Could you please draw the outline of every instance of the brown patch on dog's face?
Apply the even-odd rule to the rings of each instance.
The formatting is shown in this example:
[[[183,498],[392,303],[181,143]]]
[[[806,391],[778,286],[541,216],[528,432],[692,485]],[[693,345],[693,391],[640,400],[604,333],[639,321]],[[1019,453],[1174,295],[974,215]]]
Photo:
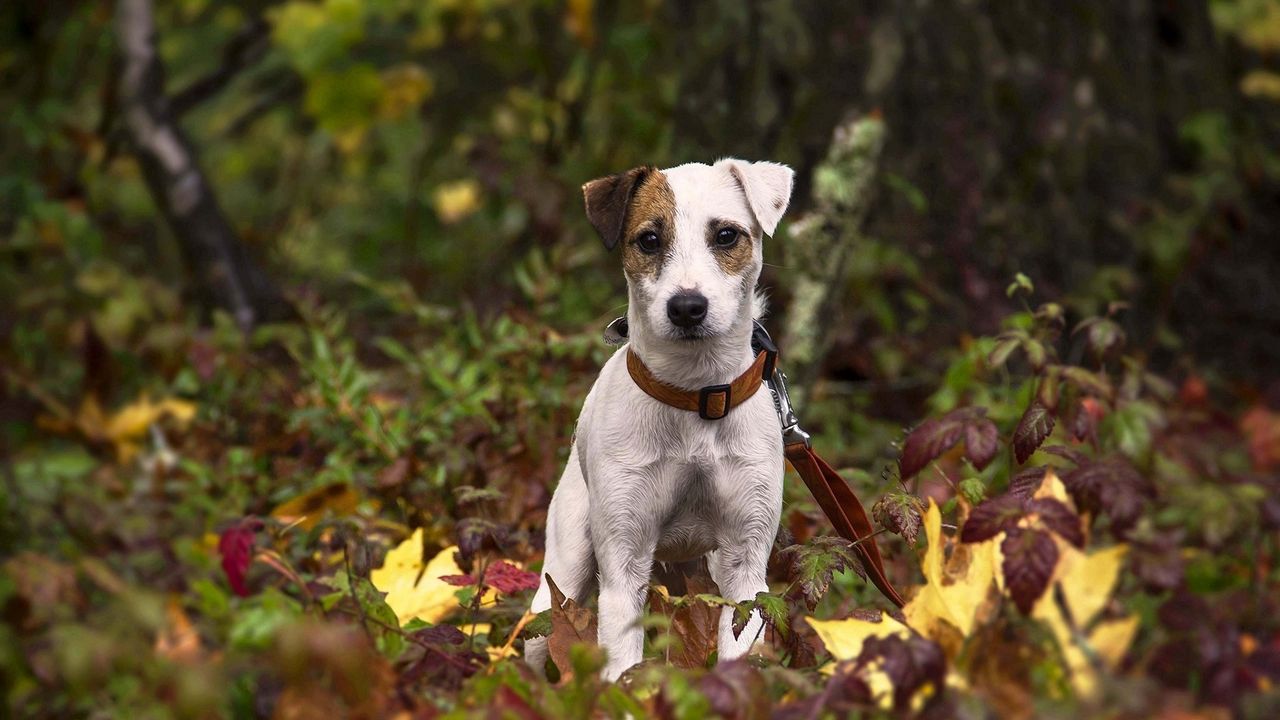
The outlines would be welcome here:
[[[627,210],[622,239],[622,262],[625,274],[632,279],[657,276],[669,254],[669,249],[674,242],[676,201],[672,190],[661,172],[655,171],[648,174],[635,189]]]
[[[741,274],[753,264],[753,245],[755,240],[749,231],[740,224],[729,220],[721,219],[713,219],[708,222],[706,229],[706,242],[720,268],[726,275],[736,276]],[[730,243],[720,236],[728,231],[733,231],[736,235]]]

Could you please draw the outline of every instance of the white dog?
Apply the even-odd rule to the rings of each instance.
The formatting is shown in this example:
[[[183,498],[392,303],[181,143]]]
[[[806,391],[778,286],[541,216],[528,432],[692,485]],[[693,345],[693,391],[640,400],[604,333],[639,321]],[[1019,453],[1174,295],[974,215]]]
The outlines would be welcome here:
[[[548,574],[568,597],[582,602],[599,581],[598,642],[608,655],[603,677],[612,681],[642,659],[643,633],[640,623],[654,561],[676,562],[705,556],[722,595],[734,601],[750,600],[766,588],[766,565],[779,521],[782,499],[783,451],[779,420],[768,390],[731,400],[722,386],[761,367],[752,347],[753,319],[763,307],[755,288],[762,265],[762,237],[773,233],[789,202],[794,172],[782,164],[724,159],[710,165],[694,163],[663,170],[644,166],[583,185],[587,216],[610,250],[620,245],[628,290],[628,343],[609,359],[584,403],[565,471],[550,503],[543,580],[531,605],[535,613],[551,608]],[[715,409],[705,412],[666,405],[639,385],[628,365],[637,361],[664,387],[709,394]],[[721,662],[743,656],[761,635],[763,622],[755,612],[740,635],[733,632],[732,609],[725,608],[719,623],[718,656]],[[540,672],[547,657],[546,637],[527,643],[526,660]]]

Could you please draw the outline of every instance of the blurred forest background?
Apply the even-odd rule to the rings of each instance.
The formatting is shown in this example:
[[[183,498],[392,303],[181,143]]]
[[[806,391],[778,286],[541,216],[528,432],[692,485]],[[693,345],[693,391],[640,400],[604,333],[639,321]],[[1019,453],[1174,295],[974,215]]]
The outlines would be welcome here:
[[[580,402],[606,353],[599,330],[625,306],[621,271],[586,223],[578,190],[584,181],[641,164],[664,166],[728,156],[786,162],[798,171],[791,211],[764,251],[774,327],[791,345],[808,423],[869,505],[878,497],[897,583],[920,580],[913,550],[930,497],[959,525],[970,507],[1006,491],[1029,466],[1057,468],[1087,526],[1112,513],[1089,542],[1133,548],[1108,611],[1139,616],[1102,690],[1072,684],[1083,670],[1008,606],[996,611],[1034,659],[985,668],[944,641],[945,661],[892,676],[895,712],[1075,713],[1079,702],[1120,712],[1233,712],[1268,717],[1280,677],[1275,530],[1280,510],[1280,1],[1089,0],[1067,3],[920,0],[913,2],[506,0],[9,0],[0,6],[0,512],[3,691],[16,716],[314,716],[505,712],[520,717],[636,712],[675,718],[886,706],[855,683],[868,657],[817,642],[798,615],[846,617],[875,598],[814,533],[826,527],[801,489],[791,487],[781,547],[825,559],[818,584],[781,560],[774,583],[796,617],[773,664],[684,676],[658,673],[625,691],[592,685],[590,653],[561,654],[560,694],[536,683],[512,659],[527,628],[528,577],[538,566],[545,513]],[[408,565],[459,545],[458,582],[410,622],[374,570],[406,536],[421,546]],[[978,404],[1013,445],[1006,459],[944,452],[960,435],[944,433],[914,458],[903,429]],[[1123,510],[1082,483],[1083,454],[1123,467],[1143,495]],[[964,691],[918,696],[938,668],[965,676]],[[1162,611],[1199,603],[1220,613],[1194,627]],[[838,263],[815,262],[815,247],[840,247]],[[687,616],[673,642],[696,646]],[[828,682],[822,659],[846,660]]]

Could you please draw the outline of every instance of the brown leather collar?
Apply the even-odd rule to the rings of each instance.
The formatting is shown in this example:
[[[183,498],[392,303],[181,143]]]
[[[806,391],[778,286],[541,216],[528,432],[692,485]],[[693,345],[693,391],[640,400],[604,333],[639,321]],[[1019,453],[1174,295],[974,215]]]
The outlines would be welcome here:
[[[696,391],[679,389],[657,379],[635,352],[628,347],[627,356],[627,368],[636,385],[653,398],[669,406],[699,413],[700,417],[709,420],[717,420],[724,417],[733,409],[754,395],[763,383],[768,357],[768,352],[760,352],[751,366],[731,382],[726,384],[706,386]]]

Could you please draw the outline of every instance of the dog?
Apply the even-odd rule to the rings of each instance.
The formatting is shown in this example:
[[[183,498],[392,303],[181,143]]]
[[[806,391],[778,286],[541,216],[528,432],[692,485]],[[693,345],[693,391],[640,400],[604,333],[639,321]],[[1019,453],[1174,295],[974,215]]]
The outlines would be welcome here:
[[[756,392],[740,403],[716,419],[663,403],[639,386],[627,364],[631,352],[661,385],[688,391],[729,383],[753,368],[752,327],[765,308],[758,287],[764,236],[772,236],[790,201],[794,172],[786,165],[729,158],[711,164],[691,163],[663,170],[643,166],[584,184],[586,216],[609,250],[620,249],[628,295],[627,342],[606,363],[584,402],[565,469],[549,506],[543,578],[530,607],[535,614],[552,607],[548,575],[567,597],[581,602],[598,587],[598,642],[607,655],[601,677],[612,682],[642,659],[644,635],[640,623],[654,562],[680,562],[704,557],[722,596],[739,603],[767,590],[766,567],[781,514],[784,462],[779,420],[768,392]],[[718,627],[719,662],[744,656],[763,633],[763,619],[754,611],[740,634],[733,631],[733,608],[723,608]],[[540,674],[547,658],[547,637],[526,643],[526,661]]]

